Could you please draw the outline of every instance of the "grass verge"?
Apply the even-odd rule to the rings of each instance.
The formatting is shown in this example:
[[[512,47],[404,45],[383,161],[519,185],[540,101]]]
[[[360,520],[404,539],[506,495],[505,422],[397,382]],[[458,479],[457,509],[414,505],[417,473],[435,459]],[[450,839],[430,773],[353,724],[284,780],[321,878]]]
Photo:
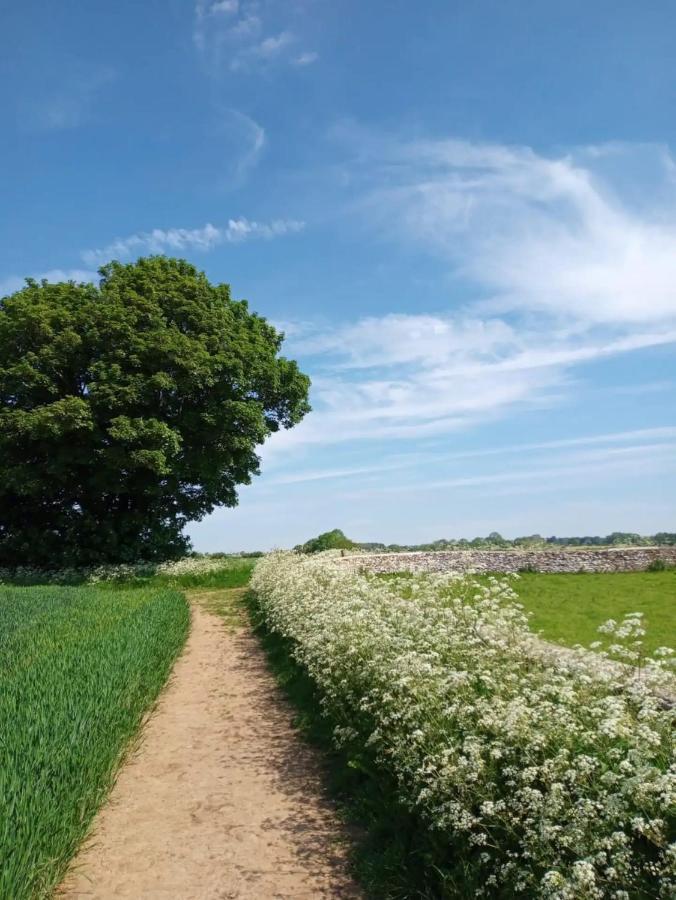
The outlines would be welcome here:
[[[202,571],[198,570],[169,574],[157,573],[142,577],[134,577],[107,582],[106,586],[110,588],[136,586],[146,586],[172,588],[179,590],[217,590],[242,587],[248,584],[255,562],[254,560],[239,560],[210,570]]]
[[[162,587],[111,590],[101,587],[4,587],[0,588],[0,827],[0,899],[9,900],[49,896],[63,876],[67,865],[89,829],[93,816],[109,791],[121,761],[146,713],[158,696],[188,633],[189,609],[181,593]]]

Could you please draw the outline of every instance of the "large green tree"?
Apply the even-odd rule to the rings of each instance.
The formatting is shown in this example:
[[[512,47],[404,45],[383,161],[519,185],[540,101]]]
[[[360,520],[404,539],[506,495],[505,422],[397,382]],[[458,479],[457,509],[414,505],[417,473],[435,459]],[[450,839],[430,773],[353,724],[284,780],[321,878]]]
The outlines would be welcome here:
[[[218,506],[235,506],[238,487],[260,471],[256,449],[272,432],[295,425],[307,412],[309,380],[293,362],[279,355],[283,336],[242,301],[232,301],[228,285],[214,285],[188,262],[152,256],[127,265],[114,262],[102,268],[100,285],[27,281],[25,287],[0,304],[0,565],[60,565],[171,558],[183,554],[190,544],[182,533],[186,522],[198,520]]]
[[[302,545],[297,546],[295,549],[301,552],[308,553],[316,553],[328,550],[337,549],[354,549],[359,546],[347,537],[341,529],[335,529],[321,534],[316,537],[309,540]]]

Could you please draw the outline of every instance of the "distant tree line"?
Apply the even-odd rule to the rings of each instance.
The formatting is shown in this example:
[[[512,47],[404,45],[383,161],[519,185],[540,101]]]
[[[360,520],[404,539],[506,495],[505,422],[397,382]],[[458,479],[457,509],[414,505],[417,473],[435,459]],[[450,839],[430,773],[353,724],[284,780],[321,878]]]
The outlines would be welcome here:
[[[472,539],[442,539],[429,543],[409,545],[375,543],[362,543],[358,545],[360,549],[375,551],[424,551],[466,549],[545,549],[549,547],[603,547],[636,546],[667,546],[676,545],[676,533],[662,532],[647,536],[628,532],[614,532],[605,536],[544,537],[538,534],[523,536],[512,539],[505,538],[497,532],[492,532],[485,537],[476,537]]]
[[[353,542],[339,528],[319,535],[294,548],[299,552],[313,553],[331,549],[347,550],[351,549],[378,552],[458,550],[467,549],[545,549],[549,547],[610,547],[643,546],[669,546],[676,545],[676,533],[661,532],[648,536],[643,536],[636,533],[616,532],[603,536],[560,537],[554,536],[546,537],[536,534],[509,539],[503,537],[497,532],[492,532],[485,537],[476,537],[472,539],[441,539],[430,543],[414,544],[388,544],[376,542]]]

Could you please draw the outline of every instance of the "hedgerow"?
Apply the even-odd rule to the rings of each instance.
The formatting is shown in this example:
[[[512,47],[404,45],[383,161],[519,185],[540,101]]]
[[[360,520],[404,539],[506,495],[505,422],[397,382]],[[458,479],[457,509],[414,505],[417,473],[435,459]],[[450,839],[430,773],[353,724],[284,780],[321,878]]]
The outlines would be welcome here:
[[[258,562],[251,584],[268,629],[287,640],[294,658],[316,685],[324,713],[335,726],[334,739],[363,770],[385,773],[401,804],[429,834],[429,864],[435,871],[440,897],[543,897],[559,900],[575,898],[668,898],[676,893],[676,772],[672,708],[663,698],[674,686],[667,669],[668,651],[648,660],[640,652],[642,625],[638,616],[610,626],[622,664],[588,651],[552,652],[533,635],[509,581],[492,579],[482,585],[469,578],[448,575],[386,580],[345,572],[326,557],[310,558],[280,552]],[[642,658],[640,671],[630,665],[635,655]]]
[[[239,572],[245,573],[247,578],[253,563],[247,557],[226,558],[194,556],[161,563],[144,562],[96,566],[47,569],[27,566],[0,567],[0,584],[31,585],[125,584],[137,582],[186,587],[216,585],[233,580],[229,576]]]

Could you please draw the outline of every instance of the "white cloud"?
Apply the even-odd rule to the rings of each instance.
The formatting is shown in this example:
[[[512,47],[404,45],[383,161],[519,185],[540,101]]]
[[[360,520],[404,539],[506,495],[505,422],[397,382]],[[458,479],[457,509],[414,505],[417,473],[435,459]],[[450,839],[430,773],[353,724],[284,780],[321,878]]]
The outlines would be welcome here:
[[[520,486],[516,492],[520,495],[540,480],[549,482],[552,490],[559,490],[563,480],[570,486],[582,479],[604,479],[612,481],[622,477],[632,477],[642,469],[647,472],[673,472],[676,467],[673,444],[625,448],[623,453],[598,454],[593,459],[582,455],[572,455],[568,460],[557,465],[530,465],[526,468],[439,479],[422,478],[408,483],[387,482],[381,486],[342,495],[344,499],[364,500],[377,495],[449,491],[448,489],[476,488],[483,485],[490,487],[492,496],[496,485],[514,483]],[[535,486],[538,493],[543,489]],[[448,501],[450,494],[444,493]]]
[[[241,186],[252,171],[258,164],[265,151],[267,144],[266,130],[250,116],[235,108],[222,108],[217,111],[215,127],[219,143],[223,150],[224,157],[231,157],[231,164],[227,166],[229,186]]]
[[[483,355],[493,357],[503,348],[516,345],[518,339],[512,328],[502,320],[458,319],[451,316],[392,314],[381,317],[368,317],[343,327],[293,340],[294,352],[305,354],[333,354],[341,357],[340,368],[366,368],[417,362],[428,367],[452,356],[456,359]]]
[[[440,254],[471,290],[463,295],[479,298],[443,315],[389,313],[329,327],[304,324],[290,331],[287,351],[300,357],[313,378],[313,415],[291,432],[274,437],[271,450],[364,441],[421,440],[471,428],[529,408],[547,409],[575,400],[576,372],[581,366],[640,350],[676,343],[676,188],[672,176],[673,162],[662,148],[593,147],[549,159],[529,149],[455,141],[397,142],[345,127],[341,136],[353,151],[349,183],[359,196],[350,213],[384,236]],[[650,164],[663,175],[658,193],[635,190],[635,181]],[[613,179],[605,168],[612,159]],[[354,467],[330,466],[337,471]]]
[[[222,13],[229,14],[236,14],[239,9],[239,0],[217,0],[213,2],[210,8],[210,14],[216,14]]]
[[[380,475],[410,469],[425,473],[434,468],[456,461],[479,460],[496,456],[502,458],[507,456],[540,454],[544,451],[559,450],[600,445],[611,445],[602,449],[601,455],[608,459],[618,454],[613,445],[635,441],[662,440],[664,443],[638,444],[628,448],[621,448],[620,453],[627,454],[651,452],[656,448],[673,447],[676,440],[676,426],[660,427],[582,436],[574,438],[477,448],[464,451],[418,452],[395,455],[379,460],[377,464],[338,468],[301,470],[273,477],[266,484],[291,484],[348,478],[352,479],[362,475]],[[598,460],[598,453],[593,457],[588,456],[583,460],[587,462],[592,458]]]
[[[193,41],[212,75],[218,76],[227,68],[232,72],[250,72],[279,62],[303,67],[312,64],[319,58],[317,52],[298,49],[299,38],[294,30],[283,23],[289,21],[292,10],[282,2],[261,3],[256,0],[196,0]]]
[[[598,389],[605,394],[620,396],[633,396],[635,397],[668,392],[672,393],[676,393],[676,382],[665,380],[634,384],[623,384],[604,387]]]
[[[548,408],[567,402],[573,391],[576,366],[635,351],[676,342],[676,328],[631,330],[626,333],[599,329],[580,331],[552,327],[551,323],[531,320],[527,323],[450,313],[446,316],[392,314],[368,318],[332,328],[312,329],[305,321],[296,329],[287,329],[286,353],[299,357],[313,379],[313,414],[292,431],[275,436],[270,446],[273,456],[284,449],[365,441],[420,440],[465,430],[527,408]]]
[[[234,54],[229,63],[229,67],[233,72],[252,68],[262,64],[269,63],[276,59],[280,58],[284,51],[296,40],[294,35],[288,31],[283,31],[276,35],[268,36],[257,42],[246,43]]]
[[[239,40],[244,41],[258,37],[261,33],[263,28],[263,24],[261,19],[257,14],[248,14],[244,15],[231,25],[223,35],[221,36],[233,42]]]
[[[319,54],[314,51],[307,51],[299,54],[299,55],[292,59],[292,64],[301,67],[311,65],[319,60]]]
[[[182,252],[188,250],[207,251],[222,243],[239,243],[252,239],[270,239],[299,232],[305,227],[302,221],[284,219],[263,223],[239,218],[229,220],[226,226],[218,227],[208,223],[201,228],[189,229],[182,228],[156,229],[120,238],[101,248],[82,251],[82,258],[89,265],[96,265],[115,259],[124,259],[142,253],[159,254],[169,252]]]
[[[366,185],[368,199],[364,204],[377,228],[447,258],[455,275],[483,293],[486,308],[496,311],[534,311],[591,324],[627,324],[676,320],[676,186],[672,175],[674,163],[665,148],[622,145],[582,148],[564,155],[544,156],[529,148],[473,143],[460,140],[396,141],[345,126],[339,132],[356,154],[351,168],[360,185]],[[659,180],[659,190],[639,187],[646,179]]]
[[[294,35],[288,31],[283,31],[275,36],[270,36],[264,39],[257,45],[250,49],[251,54],[264,59],[273,57],[279,54],[279,52],[295,40]]]
[[[45,280],[51,283],[71,281],[79,282],[98,282],[99,276],[97,272],[88,270],[76,269],[67,270],[57,269],[53,269],[45,272],[32,274],[30,277],[37,281]],[[4,297],[17,291],[25,286],[25,277],[15,275],[6,278],[0,282],[0,297]]]

